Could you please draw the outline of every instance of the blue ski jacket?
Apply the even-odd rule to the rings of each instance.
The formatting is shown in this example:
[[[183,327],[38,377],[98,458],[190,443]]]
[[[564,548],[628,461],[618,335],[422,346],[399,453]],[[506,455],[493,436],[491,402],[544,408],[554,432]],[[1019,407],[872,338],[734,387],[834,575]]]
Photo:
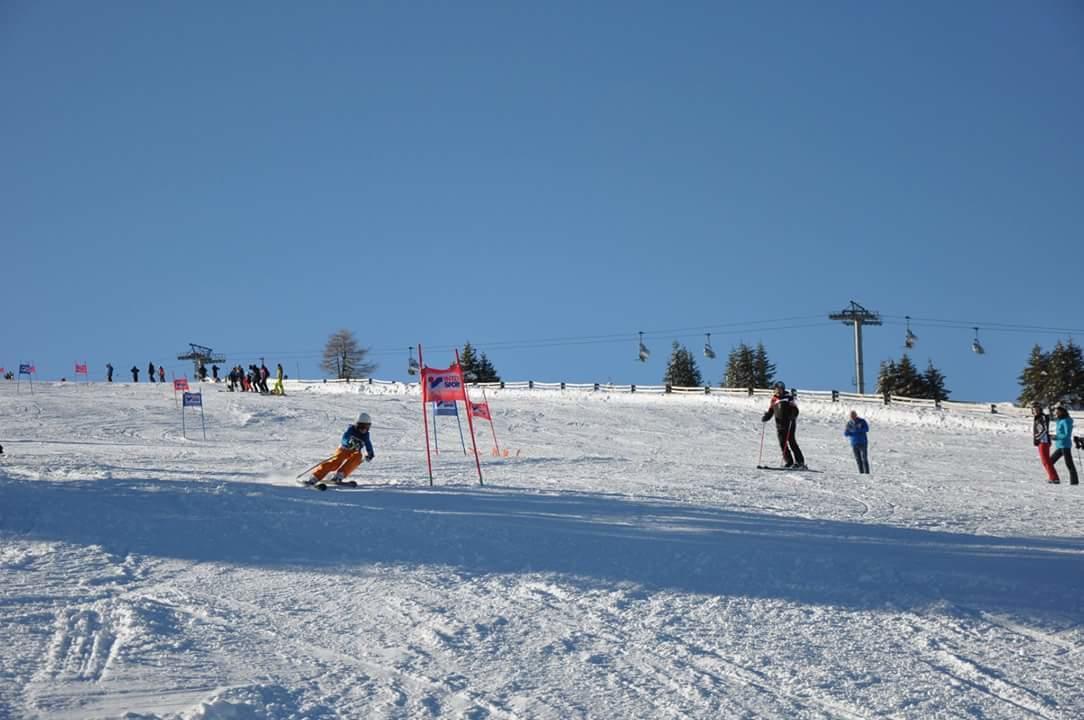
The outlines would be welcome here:
[[[1072,449],[1072,436],[1073,420],[1069,417],[1058,419],[1056,423],[1056,429],[1054,441],[1055,448],[1068,449]]]
[[[364,447],[366,451],[366,456],[368,460],[373,460],[374,453],[370,438],[370,433],[367,431],[363,432],[359,431],[355,425],[350,425],[343,434],[341,440],[341,446],[346,449],[357,451]]]
[[[868,423],[862,417],[855,420],[849,420],[843,435],[847,436],[852,446],[862,446],[868,444],[867,434],[869,430]]]

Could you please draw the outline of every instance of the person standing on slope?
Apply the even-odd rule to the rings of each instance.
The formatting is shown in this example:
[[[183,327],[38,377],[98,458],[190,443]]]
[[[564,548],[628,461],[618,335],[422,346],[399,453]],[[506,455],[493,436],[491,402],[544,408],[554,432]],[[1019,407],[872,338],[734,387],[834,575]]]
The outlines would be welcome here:
[[[1079,484],[1077,472],[1072,457],[1072,435],[1073,421],[1065,407],[1059,406],[1055,411],[1055,416],[1057,420],[1054,442],[1055,450],[1050,459],[1052,467],[1060,459],[1064,457],[1066,466],[1070,474],[1070,484],[1075,485]],[[1055,478],[1054,482],[1058,482]]]
[[[1049,429],[1049,418],[1043,411],[1042,405],[1036,402],[1033,406],[1033,441],[1038,450],[1040,460],[1047,475],[1049,483],[1060,483],[1058,476],[1051,462],[1050,455],[1051,439]]]
[[[276,367],[276,381],[272,393],[278,395],[284,395],[284,387],[283,383],[284,373],[281,363],[278,363]]]
[[[109,363],[106,364],[107,374],[107,382],[112,383],[113,370],[113,366]]]
[[[340,445],[332,456],[316,467],[304,484],[315,485],[321,482],[329,473],[333,473],[331,480],[334,484],[343,484],[348,476],[365,460],[373,461],[374,453],[370,437],[371,419],[369,413],[361,412],[354,424],[348,427],[342,435]],[[361,451],[363,447],[365,451],[364,459]]]
[[[139,382],[139,371],[138,367],[134,366],[131,369],[131,370],[133,380],[134,384]]]
[[[848,438],[858,466],[859,474],[869,474],[868,445],[867,435],[869,430],[868,422],[859,416],[853,409],[850,413],[850,418],[843,434]]]
[[[762,417],[762,422],[768,422],[774,415],[778,440],[781,448],[784,462],[784,467],[789,468],[794,467],[802,469],[806,467],[803,455],[796,441],[796,419],[799,413],[796,402],[791,394],[787,392],[785,384],[778,381],[774,386],[774,391],[770,406]]]

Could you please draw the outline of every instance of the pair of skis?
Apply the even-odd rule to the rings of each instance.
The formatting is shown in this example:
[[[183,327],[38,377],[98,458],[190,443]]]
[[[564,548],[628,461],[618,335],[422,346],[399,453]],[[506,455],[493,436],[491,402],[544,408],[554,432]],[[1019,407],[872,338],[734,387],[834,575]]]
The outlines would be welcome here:
[[[804,465],[800,466],[771,466],[762,464],[764,440],[767,423],[763,421],[762,426],[762,433],[760,441],[760,447],[758,455],[758,461],[756,465],[756,469],[763,470],[800,472],[810,472],[819,473],[819,470],[813,470]],[[788,432],[793,432],[794,425],[792,420],[791,428]]]
[[[335,456],[329,456],[329,457],[311,466],[297,475],[296,478],[299,484],[305,487],[315,488],[320,491],[325,491],[331,486],[342,488],[358,488],[358,483],[353,480],[345,480],[341,482],[335,482],[327,483],[322,480],[312,483],[302,480],[302,478]]]

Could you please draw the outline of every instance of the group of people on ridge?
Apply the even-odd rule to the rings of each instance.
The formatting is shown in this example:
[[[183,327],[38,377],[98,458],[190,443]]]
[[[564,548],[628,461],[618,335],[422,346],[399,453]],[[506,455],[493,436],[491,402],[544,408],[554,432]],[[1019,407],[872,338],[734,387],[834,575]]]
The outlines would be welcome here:
[[[164,367],[160,366],[156,369],[154,363],[150,362],[147,369],[148,381],[152,383],[157,382],[166,383]],[[132,380],[135,384],[139,382],[139,375],[140,369],[134,364],[130,371],[132,375]],[[111,363],[107,363],[106,367],[107,373],[107,382],[112,382],[113,370]]]
[[[269,389],[267,382],[270,375],[269,369],[262,363],[258,366],[254,364],[249,365],[247,374],[241,365],[234,366],[227,375],[227,391],[256,392],[264,394],[272,394],[281,395],[285,394],[283,385],[284,373],[281,363],[277,364],[275,388]]]

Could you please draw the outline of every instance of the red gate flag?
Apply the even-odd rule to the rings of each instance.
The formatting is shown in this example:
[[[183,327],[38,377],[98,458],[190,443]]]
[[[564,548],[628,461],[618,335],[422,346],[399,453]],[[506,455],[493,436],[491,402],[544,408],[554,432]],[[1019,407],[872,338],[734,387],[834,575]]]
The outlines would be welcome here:
[[[492,422],[488,402],[476,403],[471,401],[471,412],[474,417],[479,417]]]
[[[75,374],[81,374],[88,375],[87,363],[80,364],[75,362]]]
[[[189,390],[189,385],[186,377],[174,379],[173,383],[175,391],[185,391]]]
[[[422,374],[423,402],[437,402],[460,401],[467,402],[460,364],[456,363],[446,369],[435,369],[426,367],[422,367]]]

